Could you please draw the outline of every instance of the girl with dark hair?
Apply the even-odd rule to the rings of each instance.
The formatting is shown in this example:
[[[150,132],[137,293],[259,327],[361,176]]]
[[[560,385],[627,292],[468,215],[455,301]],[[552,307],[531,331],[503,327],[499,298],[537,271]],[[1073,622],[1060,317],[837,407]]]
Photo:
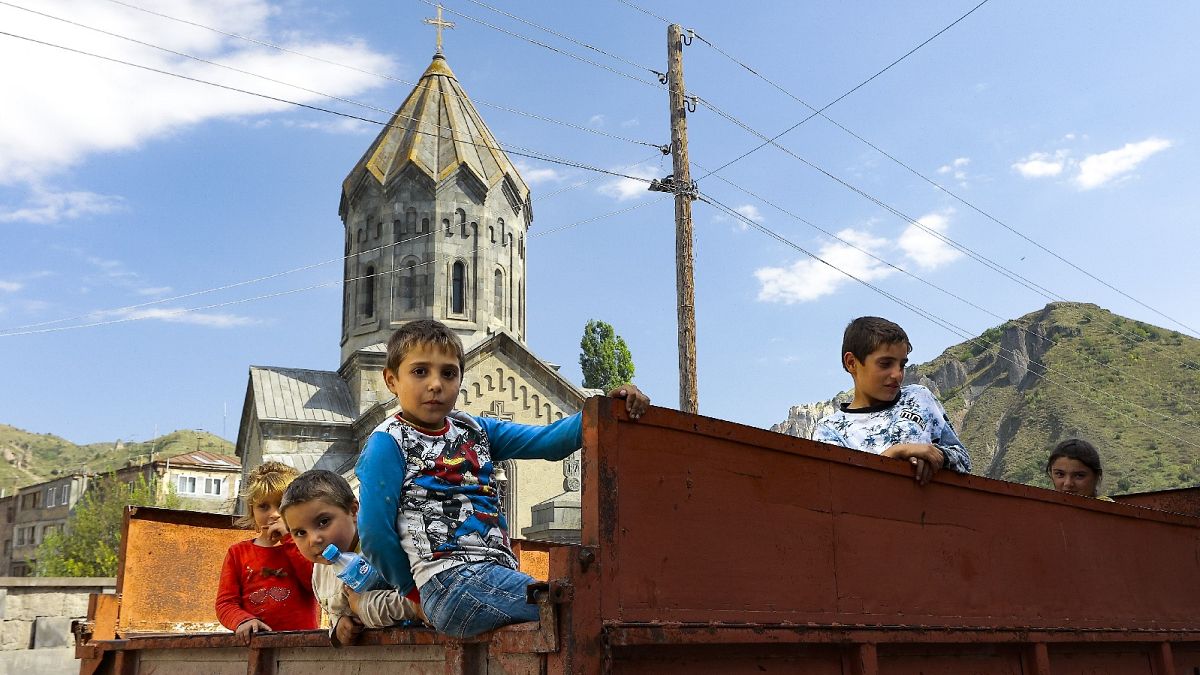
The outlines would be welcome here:
[[[1103,471],[1099,454],[1093,445],[1081,439],[1067,439],[1055,446],[1046,463],[1046,472],[1053,484],[1056,491],[1088,497],[1098,497],[1098,489],[1103,476]]]

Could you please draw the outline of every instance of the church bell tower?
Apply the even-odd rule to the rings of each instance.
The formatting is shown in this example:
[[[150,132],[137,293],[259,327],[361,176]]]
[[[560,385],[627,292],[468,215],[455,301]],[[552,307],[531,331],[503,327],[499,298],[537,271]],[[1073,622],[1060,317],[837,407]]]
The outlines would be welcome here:
[[[434,318],[457,331],[468,349],[501,329],[523,344],[525,340],[525,242],[532,219],[529,189],[478,113],[451,70],[441,50],[439,16],[439,49],[418,83],[344,181],[339,212],[345,231],[345,254],[341,351],[344,365],[358,352],[385,343],[395,329],[413,319]]]

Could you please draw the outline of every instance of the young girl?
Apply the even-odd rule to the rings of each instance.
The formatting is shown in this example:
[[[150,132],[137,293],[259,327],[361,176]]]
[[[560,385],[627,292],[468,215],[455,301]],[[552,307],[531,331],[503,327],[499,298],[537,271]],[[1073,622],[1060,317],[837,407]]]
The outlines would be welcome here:
[[[247,476],[242,493],[248,512],[237,521],[237,525],[258,530],[255,538],[239,542],[230,547],[223,565],[216,600],[216,611],[221,624],[243,637],[258,631],[312,630],[318,628],[318,605],[312,590],[313,564],[303,557],[289,536],[279,512],[283,492],[297,474],[294,468],[278,462],[266,462]]]
[[[1110,498],[1097,496],[1103,473],[1100,455],[1093,445],[1081,439],[1072,438],[1060,442],[1053,450],[1046,463],[1046,473],[1051,480],[1056,491],[1110,501]]]

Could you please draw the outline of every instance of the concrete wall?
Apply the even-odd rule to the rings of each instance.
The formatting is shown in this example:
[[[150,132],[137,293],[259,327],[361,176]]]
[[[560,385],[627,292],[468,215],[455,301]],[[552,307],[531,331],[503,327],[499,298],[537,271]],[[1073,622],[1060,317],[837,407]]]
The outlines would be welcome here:
[[[115,578],[0,577],[0,672],[8,675],[78,673],[79,665],[74,656],[74,641],[71,631],[71,621],[86,618],[90,593],[115,592]]]

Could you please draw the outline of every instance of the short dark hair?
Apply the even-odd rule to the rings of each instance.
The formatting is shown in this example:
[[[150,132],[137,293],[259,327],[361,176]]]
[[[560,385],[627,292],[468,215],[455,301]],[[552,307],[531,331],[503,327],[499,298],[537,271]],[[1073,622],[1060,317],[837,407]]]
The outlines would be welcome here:
[[[279,511],[282,517],[290,506],[317,500],[321,500],[349,512],[353,512],[356,499],[351,487],[345,478],[336,472],[322,469],[313,469],[305,472],[296,477],[284,491]]]
[[[423,319],[408,322],[394,333],[389,340],[387,347],[386,369],[395,372],[409,351],[419,345],[440,347],[449,351],[458,358],[461,373],[465,369],[464,347],[459,336],[441,322],[431,319]]]
[[[1057,459],[1064,458],[1078,460],[1094,472],[1098,478],[1103,477],[1103,471],[1100,456],[1097,450],[1091,443],[1079,438],[1071,438],[1060,442],[1055,446],[1046,462],[1045,470],[1048,475],[1052,465]]]
[[[905,343],[908,347],[908,351],[912,352],[912,345],[905,331],[897,324],[881,317],[863,316],[852,320],[845,329],[840,357],[843,368],[848,371],[845,365],[844,357],[847,352],[852,353],[859,362],[865,362],[869,355],[885,344]]]

